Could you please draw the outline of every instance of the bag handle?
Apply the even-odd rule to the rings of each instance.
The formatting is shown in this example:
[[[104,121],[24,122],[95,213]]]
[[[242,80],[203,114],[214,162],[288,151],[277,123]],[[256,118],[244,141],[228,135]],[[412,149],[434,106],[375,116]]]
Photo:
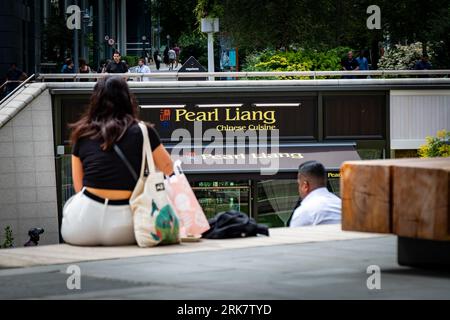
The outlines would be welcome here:
[[[156,172],[155,165],[153,159],[150,143],[148,135],[148,131],[147,127],[144,122],[139,122],[139,126],[142,132],[143,136],[143,150],[142,163],[140,175],[141,179],[143,176],[144,178],[145,168],[148,167],[149,173]]]

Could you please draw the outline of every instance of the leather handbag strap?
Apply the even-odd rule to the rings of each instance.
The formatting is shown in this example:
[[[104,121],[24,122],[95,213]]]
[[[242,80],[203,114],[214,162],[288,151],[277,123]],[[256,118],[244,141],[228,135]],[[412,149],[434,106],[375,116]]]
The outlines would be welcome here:
[[[114,150],[121,159],[128,169],[135,181],[137,181],[139,177],[129,161],[128,160],[120,148],[115,144],[114,144],[113,148]]]

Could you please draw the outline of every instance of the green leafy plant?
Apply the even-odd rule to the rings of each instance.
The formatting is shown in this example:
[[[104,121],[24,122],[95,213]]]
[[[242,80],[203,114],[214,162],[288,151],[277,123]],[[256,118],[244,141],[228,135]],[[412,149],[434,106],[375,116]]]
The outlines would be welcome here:
[[[122,56],[122,60],[125,60],[129,67],[133,67],[138,65],[138,62],[140,57],[136,56]]]
[[[14,240],[12,230],[10,226],[8,226],[4,229],[5,233],[5,239],[1,247],[2,248],[6,249],[7,248],[12,248],[14,245]]]
[[[314,50],[298,49],[295,51],[282,51],[266,50],[248,55],[244,67],[244,71],[334,71],[341,70],[341,61],[345,56],[347,52],[351,50],[349,47],[338,47],[331,50],[323,51]],[[282,77],[283,79],[288,78],[310,79],[307,77]]]
[[[450,131],[445,130],[445,129],[438,132],[436,136],[430,136],[426,138],[427,142],[426,144],[420,147],[419,152],[419,156],[423,158],[446,157],[450,157]]]

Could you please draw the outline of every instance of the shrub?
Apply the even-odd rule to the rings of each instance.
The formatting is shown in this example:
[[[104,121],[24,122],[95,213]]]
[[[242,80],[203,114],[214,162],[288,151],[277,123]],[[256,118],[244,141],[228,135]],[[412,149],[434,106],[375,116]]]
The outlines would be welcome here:
[[[427,142],[426,144],[420,147],[419,152],[419,156],[423,158],[446,157],[450,157],[450,131],[444,130],[439,131],[435,137],[430,136],[426,138]]]
[[[14,245],[14,240],[12,230],[10,226],[8,226],[4,229],[5,233],[5,239],[1,247],[2,248],[6,249],[7,248],[12,248]]]
[[[341,70],[341,61],[351,49],[347,47],[339,47],[334,49],[322,52],[323,51],[300,49],[296,51],[290,51],[284,52],[280,51],[266,50],[250,54],[246,59],[243,70],[246,71],[332,71]]]
[[[138,65],[138,62],[140,57],[136,56],[122,56],[122,60],[126,61],[126,62],[130,68]]]
[[[397,45],[393,48],[387,51],[382,58],[378,61],[378,68],[382,70],[410,70],[414,68],[416,62],[421,58],[422,52],[422,43],[419,42],[408,45]],[[428,54],[431,59],[434,53],[430,50]]]

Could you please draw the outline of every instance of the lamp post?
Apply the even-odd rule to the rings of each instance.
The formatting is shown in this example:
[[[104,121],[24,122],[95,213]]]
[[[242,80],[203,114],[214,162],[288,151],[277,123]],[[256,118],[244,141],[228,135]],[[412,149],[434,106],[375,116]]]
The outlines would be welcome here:
[[[170,37],[171,39],[170,35],[167,35],[167,46],[170,50]]]
[[[143,35],[141,39],[142,39],[142,56],[145,60],[146,64],[147,62],[147,50],[145,50],[145,41],[147,41],[147,36]]]
[[[147,58],[146,53],[145,43],[147,39],[148,38],[144,35],[141,37],[142,41],[142,51],[143,49],[142,53],[144,58]]]
[[[202,18],[201,21],[201,31],[208,34],[208,72],[214,72],[214,33],[219,32],[219,19],[217,18]],[[214,77],[209,77],[209,80],[212,81],[214,80]]]
[[[87,61],[89,60],[87,47],[86,46],[86,40],[87,28],[89,25],[91,21],[91,17],[89,13],[89,9],[85,9],[82,19],[83,25],[82,23],[83,31],[82,29],[81,47],[82,57]]]

